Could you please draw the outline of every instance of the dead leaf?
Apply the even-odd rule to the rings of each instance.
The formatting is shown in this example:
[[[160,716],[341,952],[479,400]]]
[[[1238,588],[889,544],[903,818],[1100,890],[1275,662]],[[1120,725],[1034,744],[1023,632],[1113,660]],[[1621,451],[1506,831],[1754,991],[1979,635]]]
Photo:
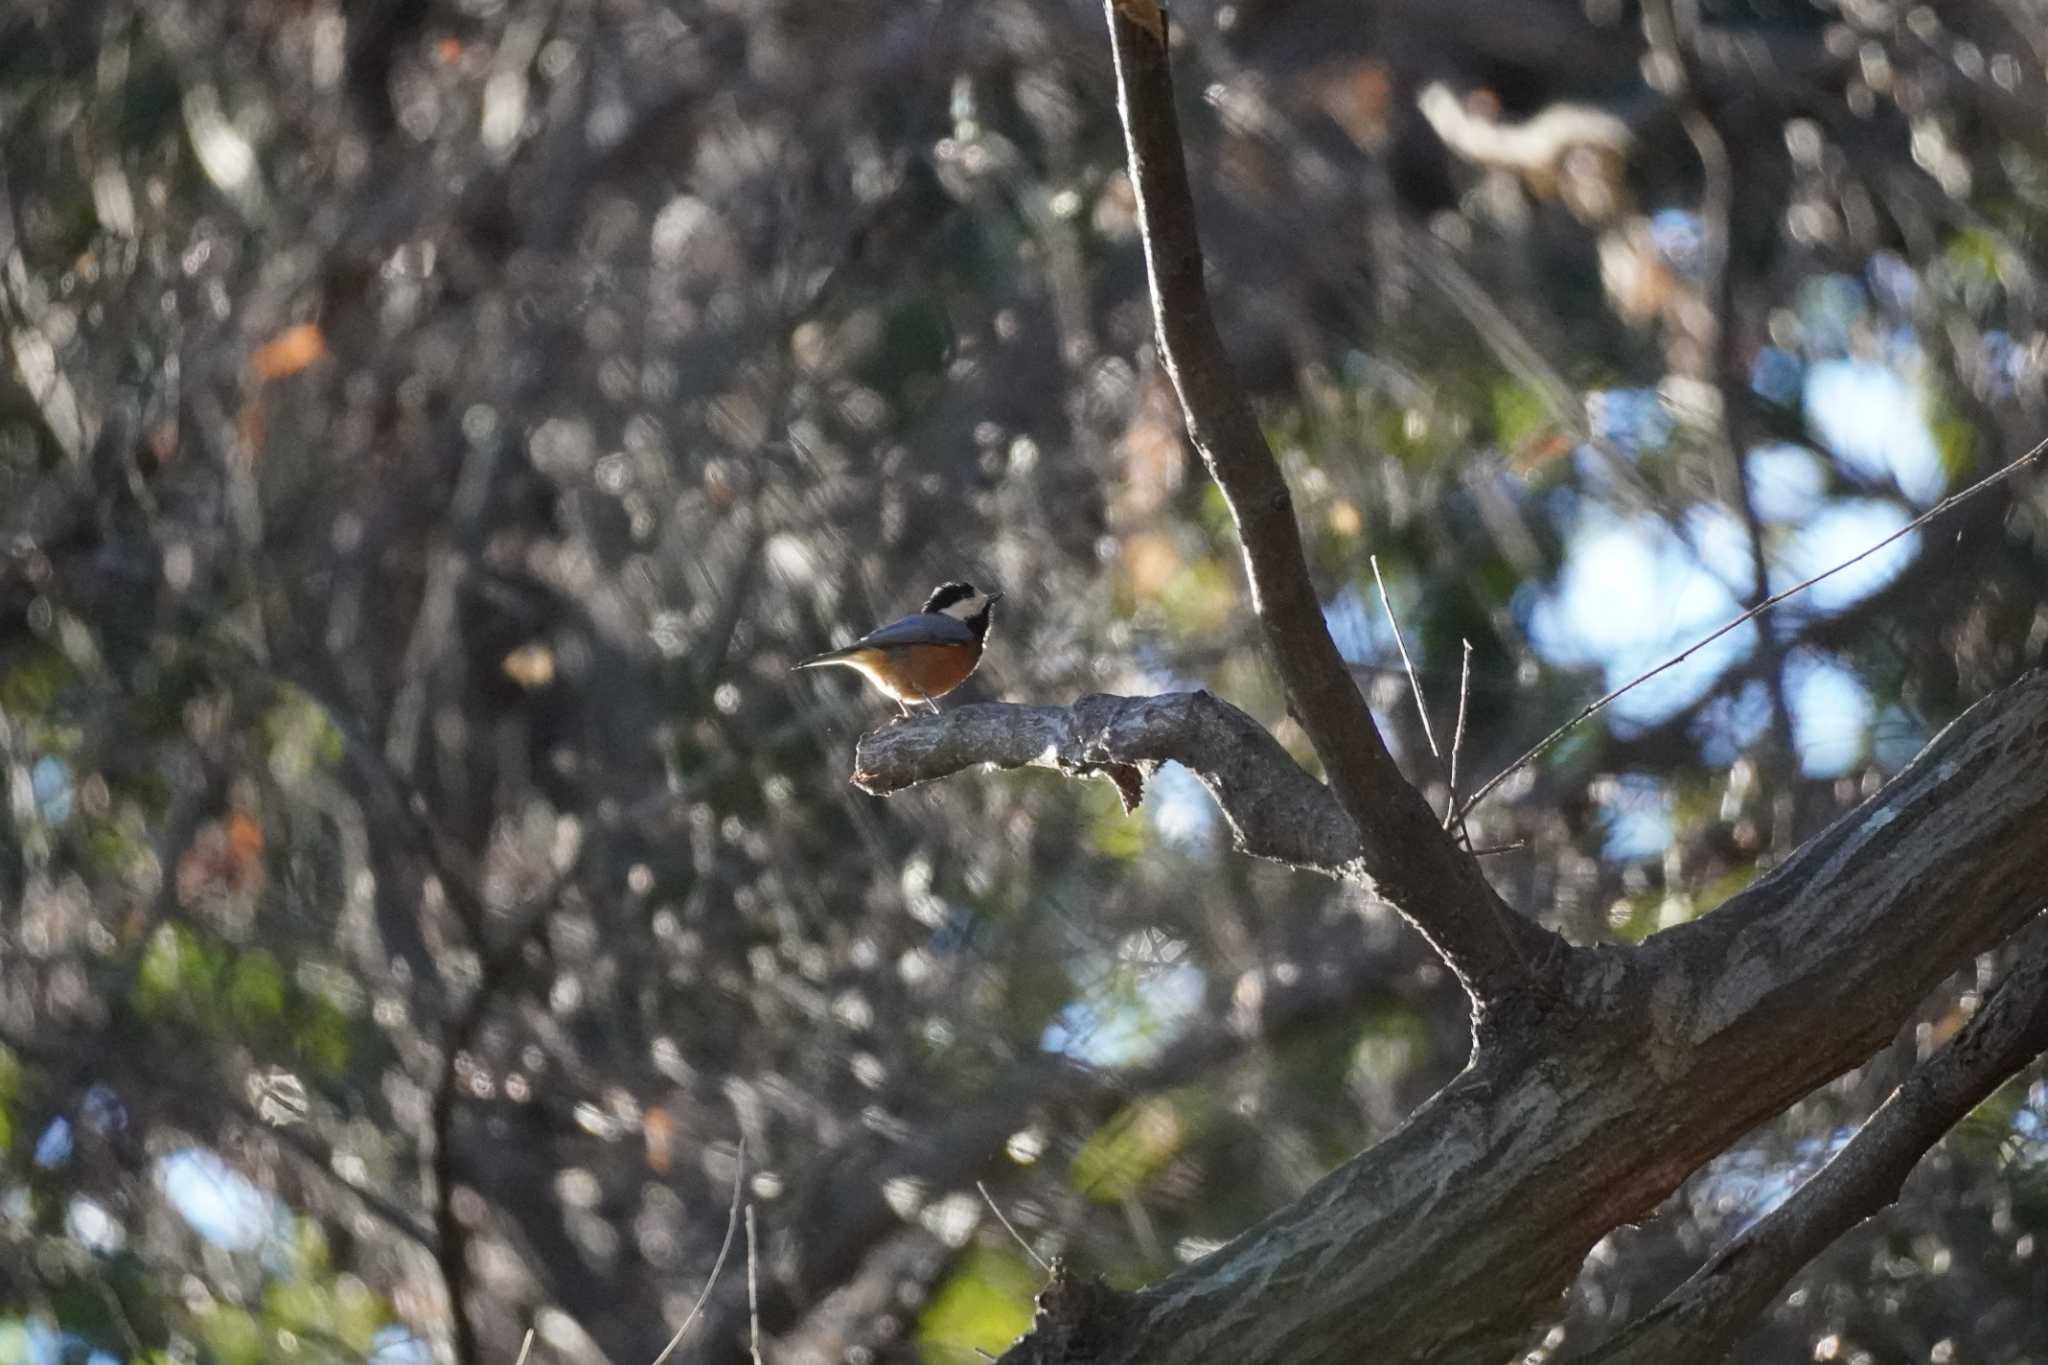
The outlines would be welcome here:
[[[326,354],[324,336],[316,323],[306,322],[289,327],[255,350],[251,358],[251,370],[258,382],[269,382],[295,374],[307,368]]]
[[[210,821],[203,825],[178,863],[174,877],[180,904],[189,904],[214,886],[233,894],[247,894],[260,890],[264,880],[263,858],[266,842],[261,825],[247,813],[238,810],[229,814],[224,821]]]
[[[667,1173],[672,1163],[673,1138],[675,1122],[664,1107],[655,1104],[644,1110],[642,1125],[648,1166],[658,1173]]]

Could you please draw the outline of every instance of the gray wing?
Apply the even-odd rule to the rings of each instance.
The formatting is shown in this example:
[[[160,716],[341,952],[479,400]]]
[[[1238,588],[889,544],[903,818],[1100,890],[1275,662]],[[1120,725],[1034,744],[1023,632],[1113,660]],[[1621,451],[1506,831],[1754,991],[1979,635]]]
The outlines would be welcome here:
[[[942,613],[917,613],[875,630],[858,640],[851,648],[897,648],[923,644],[973,644],[976,638],[967,623]]]

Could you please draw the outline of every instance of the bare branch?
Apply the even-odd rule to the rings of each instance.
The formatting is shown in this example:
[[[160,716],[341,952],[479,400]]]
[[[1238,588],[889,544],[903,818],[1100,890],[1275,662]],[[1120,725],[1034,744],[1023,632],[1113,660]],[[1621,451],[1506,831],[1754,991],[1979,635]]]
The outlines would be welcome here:
[[[1394,638],[1418,713],[1426,740],[1433,756],[1442,759],[1442,754],[1435,737],[1425,695],[1406,646],[1404,637],[1386,589],[1376,554],[1369,557],[1382,606]]]
[[[1486,1006],[1528,983],[1527,959],[1563,945],[1554,936],[1506,910],[1474,861],[1443,830],[1421,794],[1404,780],[1332,640],[1306,562],[1290,492],[1226,353],[1210,310],[1170,76],[1164,12],[1149,0],[1106,0],[1119,98],[1149,277],[1161,360],[1180,398],[1188,434],[1226,497],[1242,544],[1254,607],[1292,708],[1321,759],[1338,802],[1359,828],[1364,868],[1383,896],[1425,933],[1474,996],[1476,1025],[1486,1027]]]
[[[1462,657],[1458,704],[1449,763],[1448,791],[1443,822],[1446,829],[1452,825],[1456,816],[1460,758],[1465,736],[1471,683],[1471,670],[1473,647],[1469,639],[1463,639],[1462,644]],[[1464,841],[1468,847],[1470,842],[1468,837]]]
[[[675,1351],[684,1337],[701,1315],[716,1285],[730,1251],[741,1218],[742,1198],[746,1164],[746,1141],[742,1136],[736,1152],[734,1178],[727,1225],[720,1249],[703,1288],[688,1314],[664,1348],[655,1358],[651,1365],[662,1365]]]
[[[1675,655],[1592,702],[1483,784],[1459,809],[1460,816],[1467,815],[1510,776],[1536,759],[1583,721],[1642,684],[1685,661],[1702,648],[1816,584],[1852,566],[2038,461],[2048,450],[2048,439],[2044,439],[2024,454],[1963,489],[1948,496],[1911,521],[1847,559],[1769,597],[1735,617]]]
[[[1075,776],[1103,776],[1116,783],[1129,811],[1140,802],[1145,775],[1163,761],[1177,761],[1192,771],[1214,797],[1244,853],[1331,874],[1356,877],[1361,849],[1355,829],[1326,788],[1301,769],[1274,738],[1250,717],[1205,691],[1136,698],[1101,695],[1084,696],[1070,708],[990,704],[966,706],[892,725],[862,737],[856,752],[855,785],[880,796],[980,765],[1051,768]]]
[[[481,1345],[468,1309],[472,1281],[469,1232],[456,1208],[461,1163],[456,1148],[455,1124],[462,1095],[462,1060],[521,953],[533,937],[543,931],[567,877],[566,871],[519,910],[517,931],[494,949],[484,937],[480,895],[474,900],[480,911],[472,924],[481,971],[471,997],[445,1029],[440,1067],[430,1106],[432,1148],[429,1160],[433,1188],[434,1252],[450,1302],[450,1316],[457,1360],[464,1365],[482,1365]]]
[[[1394,1133],[1215,1254],[1147,1289],[1090,1306],[1089,1360],[1167,1365],[1224,1359],[1251,1365],[1330,1365],[1353,1360],[1489,1365],[1509,1357],[1530,1326],[1551,1310],[1598,1237],[1652,1209],[1708,1157],[1880,1046],[1944,976],[2034,918],[2048,877],[2048,673],[2036,673],[1971,709],[1876,795],[1715,912],[1630,950],[1587,951],[1567,959],[1570,1011],[1535,1020],[1526,1035],[1501,1039]],[[1063,1341],[1033,1332],[1005,1354],[1010,1365],[1051,1365]]]
[[[747,1292],[749,1323],[749,1352],[752,1365],[763,1365],[760,1349],[760,1335],[756,1240],[756,1223],[753,1204],[749,1202],[745,1208],[745,1221],[747,1248]]]
[[[988,1190],[985,1182],[977,1180],[975,1184],[985,1203],[1011,1237],[1033,1262],[1050,1275],[1053,1268],[1030,1244],[1015,1227]]]
[[[1834,1158],[1776,1209],[1741,1234],[1653,1310],[1585,1359],[1588,1365],[1685,1365],[1720,1361],[1800,1268],[1845,1232],[1895,1201],[1905,1180],[1927,1150],[1969,1112],[2048,1047],[2048,949],[2037,921],[2031,953],[2015,965],[1987,1002],[1947,1046],[1919,1066]]]

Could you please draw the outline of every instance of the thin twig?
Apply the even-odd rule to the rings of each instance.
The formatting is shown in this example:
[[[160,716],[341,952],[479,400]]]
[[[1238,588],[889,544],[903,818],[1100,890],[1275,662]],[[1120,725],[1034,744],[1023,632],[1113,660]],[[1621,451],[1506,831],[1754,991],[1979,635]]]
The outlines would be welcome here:
[[[701,1314],[717,1282],[733,1243],[741,1215],[741,1194],[745,1171],[746,1141],[743,1135],[739,1140],[734,1181],[727,1226],[720,1249],[704,1288],[683,1322],[651,1365],[662,1365],[674,1353],[684,1336]]]
[[[522,1345],[515,1361],[514,1365],[525,1365],[535,1336],[535,1329],[529,1328],[525,1333],[522,1341]]]
[[[1029,1244],[1011,1223],[985,1186],[983,1182],[977,1181],[975,1185],[990,1209],[1028,1257],[1033,1261],[1048,1275],[1052,1275],[1052,1267]]]
[[[752,1365],[762,1365],[759,1343],[760,1333],[756,1263],[756,1228],[754,1207],[750,1201],[745,1207],[745,1223],[747,1243],[747,1282],[750,1337],[750,1353]]]
[[[1471,669],[1473,649],[1469,639],[1461,639],[1462,657],[1457,713],[1450,757],[1447,802],[1443,827],[1450,828],[1456,816],[1460,756],[1465,735],[1471,680]]]
[[[1724,624],[1683,651],[1592,702],[1485,783],[1457,811],[1462,819],[1510,776],[1540,756],[1575,727],[1633,689],[1685,661],[1702,648],[1808,588],[1852,566],[2038,460],[2048,449],[2046,438],[2024,454],[1966,488],[1948,496],[1910,522],[1851,557],[1826,570],[1769,597]]]
[[[1425,697],[1404,640],[1398,621],[1391,604],[1376,556],[1369,557],[1383,607],[1393,633],[1397,646],[1420,717],[1424,734],[1433,755],[1441,761],[1442,756],[1434,736]]]

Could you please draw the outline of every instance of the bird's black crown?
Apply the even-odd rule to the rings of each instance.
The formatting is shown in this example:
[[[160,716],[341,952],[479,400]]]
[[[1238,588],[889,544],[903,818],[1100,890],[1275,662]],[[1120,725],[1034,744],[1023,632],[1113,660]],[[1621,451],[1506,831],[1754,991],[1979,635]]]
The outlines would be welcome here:
[[[955,581],[939,585],[930,595],[922,609],[926,613],[941,612],[947,607],[976,596],[979,590],[970,583]]]

